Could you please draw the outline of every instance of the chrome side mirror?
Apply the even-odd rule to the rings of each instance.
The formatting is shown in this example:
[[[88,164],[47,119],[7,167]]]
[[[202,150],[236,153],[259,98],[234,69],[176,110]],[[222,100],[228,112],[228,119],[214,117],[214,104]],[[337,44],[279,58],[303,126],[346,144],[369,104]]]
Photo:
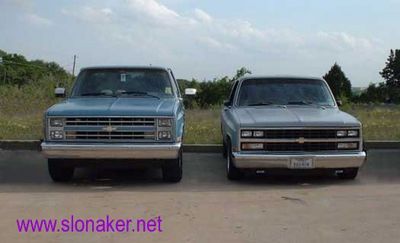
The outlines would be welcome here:
[[[343,105],[343,102],[340,100],[335,101],[337,102],[337,106],[340,107]]]
[[[61,88],[56,88],[55,91],[55,96],[58,98],[64,98],[66,96],[66,92],[65,88],[59,87]]]
[[[197,90],[192,88],[189,88],[185,89],[185,95],[188,96],[195,96],[197,94]]]

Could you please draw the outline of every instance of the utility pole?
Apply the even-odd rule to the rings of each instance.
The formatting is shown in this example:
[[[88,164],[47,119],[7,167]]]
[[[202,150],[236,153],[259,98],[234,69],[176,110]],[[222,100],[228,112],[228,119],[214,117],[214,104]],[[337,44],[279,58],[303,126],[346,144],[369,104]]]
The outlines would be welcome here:
[[[74,55],[73,62],[73,67],[72,74],[74,77],[75,72],[76,62],[76,55]]]

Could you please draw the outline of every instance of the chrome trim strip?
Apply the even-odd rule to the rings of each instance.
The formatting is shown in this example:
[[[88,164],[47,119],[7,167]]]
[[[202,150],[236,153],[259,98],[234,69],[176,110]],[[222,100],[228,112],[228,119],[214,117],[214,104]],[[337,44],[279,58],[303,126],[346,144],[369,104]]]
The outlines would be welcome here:
[[[45,157],[50,158],[79,159],[77,158],[88,159],[174,159],[178,157],[179,151],[182,145],[181,143],[167,144],[116,144],[96,143],[74,144],[64,144],[43,142],[41,145],[42,149],[42,153]]]
[[[356,168],[361,167],[364,163],[366,159],[366,152],[339,153],[341,154],[327,153],[320,153],[316,154],[306,153],[298,154],[300,153],[286,154],[254,154],[233,152],[233,161],[235,165],[239,168],[255,168],[259,169],[266,168],[290,168],[290,159],[308,158],[312,158],[314,162],[314,168]]]
[[[260,139],[255,138],[253,139],[247,138],[245,139],[241,139],[241,142],[244,143],[261,143],[265,142],[282,143],[298,143],[300,139]],[[309,139],[305,138],[302,140],[305,143],[309,142],[310,143],[315,143],[320,142],[318,143],[331,142],[359,142],[359,138],[354,138],[332,139],[326,138],[328,139]]]

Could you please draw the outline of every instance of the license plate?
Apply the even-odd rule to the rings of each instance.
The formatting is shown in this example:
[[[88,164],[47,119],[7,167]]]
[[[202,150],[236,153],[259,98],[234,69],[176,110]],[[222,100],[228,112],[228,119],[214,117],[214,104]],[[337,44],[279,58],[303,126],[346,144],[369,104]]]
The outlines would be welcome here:
[[[290,168],[293,169],[310,169],[314,168],[313,158],[296,158],[295,159],[291,159],[290,164]]]

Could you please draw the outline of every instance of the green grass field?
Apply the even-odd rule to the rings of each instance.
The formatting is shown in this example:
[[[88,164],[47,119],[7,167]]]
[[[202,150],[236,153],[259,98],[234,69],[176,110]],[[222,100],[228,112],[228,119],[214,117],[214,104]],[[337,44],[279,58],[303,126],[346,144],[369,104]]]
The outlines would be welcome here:
[[[34,87],[27,87],[20,89],[13,87],[0,87],[0,139],[41,139],[43,136],[43,123],[42,119],[43,113],[51,104],[55,103],[56,99],[45,94],[52,93],[53,86],[44,86],[39,89]],[[400,140],[400,106],[364,105],[347,105],[342,109],[354,115],[362,121],[364,126],[364,135],[366,140]],[[221,142],[220,121],[220,109],[213,109],[211,110],[188,110],[186,114],[186,126],[185,143],[192,144],[217,144]]]

